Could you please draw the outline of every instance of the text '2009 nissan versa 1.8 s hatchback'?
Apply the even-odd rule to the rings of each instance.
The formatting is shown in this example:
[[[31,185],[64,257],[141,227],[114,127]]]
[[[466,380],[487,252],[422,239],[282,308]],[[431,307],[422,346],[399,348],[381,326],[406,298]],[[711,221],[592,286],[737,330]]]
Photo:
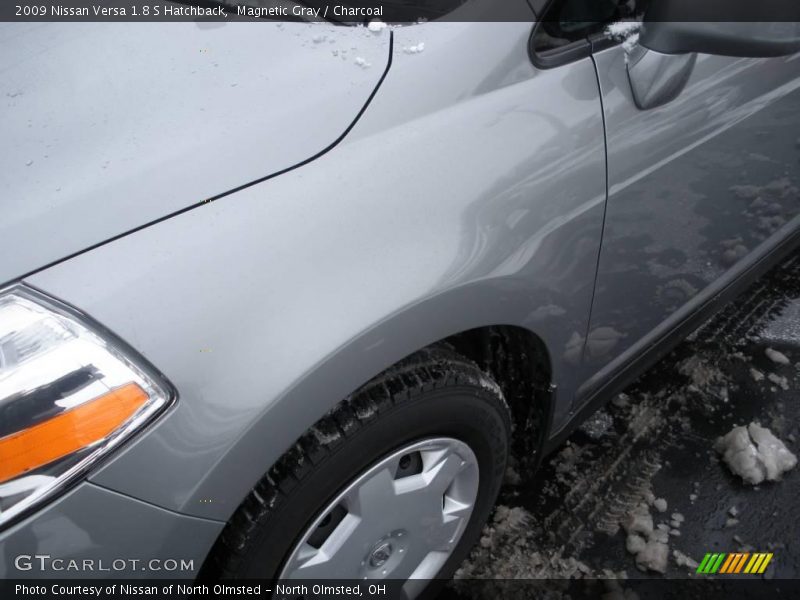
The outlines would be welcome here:
[[[195,567],[180,577],[408,579],[405,591],[413,597],[429,579],[450,575],[475,542],[493,506],[510,453],[531,464],[561,443],[570,429],[748,281],[794,247],[800,223],[800,32],[793,22],[703,23],[669,19],[674,0],[644,2],[598,2],[594,22],[569,20],[583,1],[506,2],[507,23],[459,19],[458,11],[493,7],[479,0],[457,7],[447,20],[392,27],[319,23],[14,23],[0,28],[3,97],[0,244],[0,572],[5,578],[69,575],[13,557],[41,555],[66,559],[183,559]],[[120,578],[165,575],[131,567],[110,572]],[[619,18],[644,13],[642,29]]]

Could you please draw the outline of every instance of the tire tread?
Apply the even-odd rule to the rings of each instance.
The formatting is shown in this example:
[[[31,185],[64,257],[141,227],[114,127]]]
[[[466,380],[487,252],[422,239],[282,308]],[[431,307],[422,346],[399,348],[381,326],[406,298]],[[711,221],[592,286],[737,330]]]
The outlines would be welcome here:
[[[368,382],[359,390],[342,401],[312,426],[270,469],[253,488],[228,522],[204,564],[200,577],[204,579],[229,579],[234,577],[246,555],[252,540],[269,521],[271,515],[287,498],[293,489],[321,463],[332,456],[340,446],[383,414],[423,393],[453,385],[474,385],[492,395],[510,423],[510,412],[500,389],[493,380],[474,363],[446,347],[436,347],[421,351],[407,358]]]

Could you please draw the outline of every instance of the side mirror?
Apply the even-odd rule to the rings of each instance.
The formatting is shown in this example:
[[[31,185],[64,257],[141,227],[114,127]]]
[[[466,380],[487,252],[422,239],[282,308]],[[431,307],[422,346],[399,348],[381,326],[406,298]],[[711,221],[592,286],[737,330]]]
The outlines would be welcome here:
[[[644,17],[637,44],[629,56],[627,69],[634,101],[639,109],[651,109],[671,101],[679,95],[690,78],[698,53],[737,57],[773,57],[793,54],[800,51],[800,0],[653,0]]]
[[[684,54],[694,52],[737,57],[772,57],[792,54],[800,50],[800,3],[796,0],[654,0],[645,14],[639,41],[643,47],[665,54]]]
[[[634,50],[628,60],[627,65],[628,76],[634,101],[637,107],[642,110],[652,109],[672,101],[678,96],[687,84],[695,65],[697,54],[667,55],[638,46]]]
[[[648,21],[646,16],[640,33],[639,42],[643,47],[665,54],[703,53],[735,57],[774,57],[788,55],[800,51],[800,23],[786,22],[693,22],[667,21]]]

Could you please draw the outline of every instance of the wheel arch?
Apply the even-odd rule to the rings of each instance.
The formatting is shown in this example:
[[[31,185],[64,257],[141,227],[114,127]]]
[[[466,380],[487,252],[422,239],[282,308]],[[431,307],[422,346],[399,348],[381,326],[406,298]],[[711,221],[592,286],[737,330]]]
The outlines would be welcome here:
[[[496,360],[502,352],[475,352],[486,344],[523,354],[523,345],[524,329],[498,326],[473,329],[439,341],[409,355],[368,381],[315,422],[259,479],[234,513],[209,553],[201,570],[200,578],[204,580],[231,577],[231,568],[238,571],[248,555],[244,548],[259,536],[259,522],[288,505],[287,497],[295,493],[316,467],[319,474],[324,463],[337,453],[347,439],[357,436],[360,429],[386,423],[379,418],[395,415],[395,409],[424,393],[436,392],[445,384],[469,385],[477,389],[476,393],[494,398],[495,405],[504,416],[496,422],[505,421],[507,432],[511,414],[505,398],[505,393],[478,363],[457,351],[457,346],[473,354],[478,360],[494,362],[493,369],[500,374],[500,362],[507,368],[511,365],[508,360]],[[414,417],[406,423],[411,427],[435,427],[436,421],[428,422]],[[377,437],[372,433],[372,444],[377,438],[384,444],[388,437],[401,434],[404,429],[392,429]],[[358,449],[358,460],[371,462],[382,457],[383,453],[371,454]],[[441,400],[464,406],[475,398],[455,396]],[[452,414],[453,406],[439,409],[441,418],[458,420],[458,416]],[[503,470],[495,470],[494,499],[501,484]],[[513,385],[510,378],[506,381],[509,391],[523,384],[523,376],[517,376]],[[329,488],[324,498],[335,498],[339,492]],[[480,418],[480,429],[489,432],[493,429]],[[507,442],[514,442],[503,434],[503,457]],[[329,487],[333,480],[326,476],[323,480]],[[359,470],[347,469],[346,473],[355,473]],[[491,440],[496,434],[487,434]]]
[[[185,502],[186,508],[196,506],[201,499],[226,497],[226,502],[217,508],[215,518],[228,519],[256,482],[287,452],[306,431],[344,400],[376,377],[413,354],[437,346],[447,346],[476,364],[499,384],[510,406],[515,426],[514,451],[534,458],[542,444],[547,416],[553,408],[551,395],[547,392],[554,377],[550,356],[545,340],[534,331],[513,321],[531,312],[527,295],[507,294],[504,303],[497,302],[497,288],[484,282],[437,296],[398,312],[353,338],[308,370],[305,375],[283,394],[271,402],[239,439],[235,441]]]

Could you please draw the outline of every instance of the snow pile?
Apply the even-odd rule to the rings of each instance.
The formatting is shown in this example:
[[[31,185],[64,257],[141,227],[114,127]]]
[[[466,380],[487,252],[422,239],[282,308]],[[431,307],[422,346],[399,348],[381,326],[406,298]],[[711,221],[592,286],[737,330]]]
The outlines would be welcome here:
[[[370,32],[376,33],[380,32],[387,27],[387,24],[379,20],[373,20],[368,24],[368,28]]]
[[[563,557],[563,549],[544,550],[534,539],[531,515],[524,508],[499,505],[490,524],[484,528],[480,542],[455,575],[455,579],[573,579],[597,576],[588,565],[573,557]]]
[[[728,403],[729,399],[728,378],[712,360],[710,356],[704,356],[700,354],[696,354],[680,362],[677,367],[678,372],[689,379],[689,385],[685,388],[687,392],[699,395],[700,406],[708,413],[714,413],[720,410],[722,404]]]
[[[677,565],[683,567],[687,567],[691,569],[696,569],[699,565],[695,560],[678,550],[673,550],[673,556],[675,561]]]
[[[635,563],[638,569],[644,572],[651,571],[664,574],[668,566],[670,536],[680,537],[680,528],[686,518],[680,513],[672,513],[669,523],[655,523],[650,511],[649,505],[653,507],[660,512],[665,512],[667,508],[667,502],[662,498],[656,498],[648,491],[645,495],[645,501],[639,503],[623,517],[620,523],[627,534],[626,543],[626,550],[635,556]],[[677,565],[683,567],[697,564],[689,557],[676,549],[672,554]]]
[[[774,436],[770,430],[752,422],[747,427],[741,426],[735,427],[727,434],[716,441],[714,448],[722,455],[724,461],[735,475],[739,475],[747,484],[756,485],[764,481],[775,481],[780,479],[782,474],[797,466],[797,457],[790,452],[782,442]]]
[[[424,41],[417,44],[410,46],[403,46],[403,52],[407,54],[418,54],[423,52],[425,48]]]
[[[765,353],[768,358],[772,361],[777,364],[784,365],[789,365],[790,361],[784,354],[771,348],[766,348]]]
[[[662,574],[666,572],[669,553],[668,542],[669,528],[661,525],[655,527],[647,503],[640,503],[622,519],[621,525],[628,535],[626,541],[626,549],[635,556],[636,567],[643,571],[654,571]]]
[[[623,43],[622,46],[626,53],[631,53],[634,49],[639,40],[639,33],[635,33],[627,38]]]
[[[630,53],[638,42],[639,38],[639,31],[641,27],[641,23],[636,21],[622,21],[608,25],[605,30],[605,34],[618,41],[622,41],[625,52]]]
[[[787,378],[783,376],[780,376],[774,373],[770,373],[766,376],[768,380],[784,390],[789,390],[789,383]]]
[[[739,520],[736,518],[739,514],[739,510],[733,505],[728,511],[729,517],[726,519],[725,526],[727,528],[733,527],[739,524]]]
[[[582,476],[578,465],[584,455],[588,451],[587,447],[573,444],[568,441],[563,450],[560,451],[553,460],[555,468],[555,481],[570,486]]]
[[[636,21],[620,21],[608,25],[605,30],[606,35],[608,35],[617,40],[623,39],[639,31],[641,27],[641,23]]]
[[[613,425],[613,419],[610,414],[601,408],[595,413],[581,424],[579,428],[582,432],[588,436],[592,441],[597,442],[603,439],[608,433],[612,431]]]
[[[694,355],[681,362],[678,366],[678,372],[690,379],[692,384],[696,390],[704,390],[715,384],[718,384],[725,381],[725,376],[717,365],[709,364],[704,358],[699,355]]]

